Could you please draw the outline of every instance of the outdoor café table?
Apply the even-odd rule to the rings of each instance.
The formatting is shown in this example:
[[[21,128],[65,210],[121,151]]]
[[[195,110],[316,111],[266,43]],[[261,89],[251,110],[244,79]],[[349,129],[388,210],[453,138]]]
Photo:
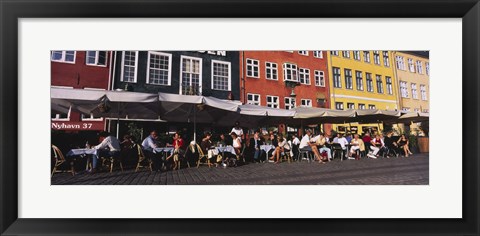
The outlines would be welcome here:
[[[175,149],[172,147],[158,147],[154,149],[154,153],[173,153],[171,152]]]
[[[72,156],[89,155],[93,155],[92,159],[93,158],[98,158],[97,156],[97,152],[98,150],[94,148],[88,149],[90,148],[84,148],[80,149],[71,149],[67,154],[67,156]],[[90,161],[90,159],[87,159],[86,171],[87,169],[88,171],[88,164]]]
[[[272,149],[274,149],[276,148],[272,145],[262,145],[261,144],[260,149],[266,152],[268,156],[268,152]]]
[[[222,147],[216,147],[217,151],[220,153],[224,154],[225,152],[229,152],[234,155],[236,155],[235,148],[234,150],[233,146],[226,146]],[[223,154],[222,156],[224,156]]]

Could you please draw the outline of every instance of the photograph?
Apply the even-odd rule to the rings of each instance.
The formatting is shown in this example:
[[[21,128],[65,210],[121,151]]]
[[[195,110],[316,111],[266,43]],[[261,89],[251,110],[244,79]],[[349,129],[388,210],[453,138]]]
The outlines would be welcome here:
[[[50,185],[429,185],[429,150],[430,56],[428,50],[303,50],[278,51],[268,50],[230,51],[220,50],[198,51],[147,50],[129,51],[50,50],[51,150]]]

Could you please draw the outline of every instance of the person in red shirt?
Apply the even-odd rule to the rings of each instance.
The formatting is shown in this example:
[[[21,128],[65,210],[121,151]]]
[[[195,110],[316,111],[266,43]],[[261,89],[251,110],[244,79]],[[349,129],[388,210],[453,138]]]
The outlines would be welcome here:
[[[365,146],[365,150],[367,150],[367,153],[370,149],[371,141],[372,140],[369,132],[367,132],[363,135],[362,140]]]
[[[173,137],[173,145],[174,149],[172,153],[167,159],[168,161],[173,156],[174,166],[173,168],[174,170],[178,168],[180,163],[179,162],[179,157],[182,153],[182,149],[184,145],[184,142],[179,133],[175,133]]]

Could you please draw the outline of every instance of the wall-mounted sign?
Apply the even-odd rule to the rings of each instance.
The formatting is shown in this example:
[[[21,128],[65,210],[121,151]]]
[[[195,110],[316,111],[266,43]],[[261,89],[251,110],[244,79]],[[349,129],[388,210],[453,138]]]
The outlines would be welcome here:
[[[226,56],[226,51],[199,51],[197,52],[210,54],[212,55],[223,56],[227,57]]]
[[[76,130],[74,131],[83,130],[100,130],[98,131],[104,130],[104,122],[102,121],[82,122],[59,121],[52,121],[51,125],[51,129],[58,130],[72,130],[70,131]]]

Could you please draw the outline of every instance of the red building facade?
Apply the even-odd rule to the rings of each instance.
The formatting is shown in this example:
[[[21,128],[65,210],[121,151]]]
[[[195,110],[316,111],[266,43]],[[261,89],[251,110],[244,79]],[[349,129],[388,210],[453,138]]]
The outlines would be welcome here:
[[[328,108],[329,104],[327,100],[329,97],[328,89],[329,85],[326,52],[322,51],[245,51],[240,53],[240,60],[242,64],[241,76],[241,101],[245,103],[284,109],[289,109],[300,106],[311,107],[319,107]]]
[[[109,87],[111,51],[51,51],[51,86],[56,87],[82,89],[98,89],[107,90]],[[78,130],[104,130],[105,126],[105,119],[80,114],[67,108],[60,109],[56,108],[51,108],[52,130],[80,131]]]

